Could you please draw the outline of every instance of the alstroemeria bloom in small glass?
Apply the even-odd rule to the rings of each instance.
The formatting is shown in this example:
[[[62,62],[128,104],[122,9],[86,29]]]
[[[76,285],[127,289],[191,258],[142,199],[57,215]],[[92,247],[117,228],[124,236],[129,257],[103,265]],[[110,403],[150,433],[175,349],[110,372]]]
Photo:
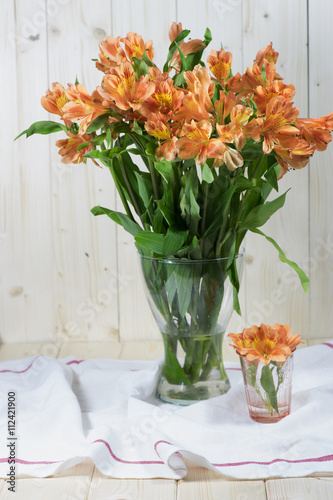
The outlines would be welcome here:
[[[255,325],[239,334],[229,334],[235,345],[229,344],[239,353],[245,387],[245,391],[250,417],[257,422],[266,423],[271,423],[279,421],[290,413],[291,403],[292,374],[293,362],[293,352],[299,344],[304,342],[300,340],[300,335],[292,335],[291,326],[276,324],[272,327],[268,325],[261,324],[259,327]]]

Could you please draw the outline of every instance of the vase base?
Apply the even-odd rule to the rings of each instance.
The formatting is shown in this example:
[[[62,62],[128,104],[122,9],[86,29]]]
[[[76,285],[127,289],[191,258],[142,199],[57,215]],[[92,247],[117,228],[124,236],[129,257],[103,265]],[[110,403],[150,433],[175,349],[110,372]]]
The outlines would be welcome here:
[[[187,406],[205,400],[222,395],[229,391],[230,387],[230,383],[228,379],[222,380],[211,380],[199,382],[191,385],[177,385],[171,384],[162,376],[159,382],[156,393],[157,397],[164,402],[182,406]]]
[[[248,405],[249,413],[251,419],[257,422],[262,423],[276,423],[290,414],[290,405],[279,407],[279,414],[274,409],[271,415],[267,409],[268,408],[253,407],[255,406]]]

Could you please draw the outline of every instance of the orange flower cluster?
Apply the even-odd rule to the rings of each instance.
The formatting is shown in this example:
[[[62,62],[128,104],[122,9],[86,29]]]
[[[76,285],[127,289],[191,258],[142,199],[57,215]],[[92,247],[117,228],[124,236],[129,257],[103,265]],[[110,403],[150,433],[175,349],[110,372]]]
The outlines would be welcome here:
[[[182,66],[184,58],[203,50],[205,46],[202,40],[182,41],[168,63],[168,70],[164,73],[153,63],[154,51],[151,40],[145,43],[140,35],[129,32],[126,37],[109,37],[100,44],[99,60],[95,66],[104,73],[101,85],[90,95],[81,84],[70,85],[66,90],[56,82],[42,99],[42,105],[48,111],[59,115],[69,130],[68,147],[61,140],[57,143],[64,161],[85,162],[83,155],[93,144],[74,152],[74,143],[82,146],[82,137],[89,142],[89,137],[84,137],[90,123],[99,116],[109,113],[109,125],[118,122],[133,125],[135,119],[147,134],[156,140],[155,156],[159,160],[164,158],[169,161],[193,158],[201,166],[211,157],[215,167],[226,165],[230,172],[244,165],[242,151],[247,141],[262,143],[263,155],[274,153],[281,166],[280,179],[290,167],[297,169],[303,168],[316,150],[324,150],[332,138],[330,133],[333,128],[333,113],[318,119],[302,119],[298,117],[299,111],[293,106],[294,86],[283,82],[275,67],[278,56],[271,44],[260,49],[253,64],[242,76],[239,72],[232,77],[232,54],[224,49],[211,51],[207,59],[207,67],[198,65],[186,72]],[[172,43],[183,30],[182,24],[173,23],[168,34]],[[176,75],[182,73],[183,78],[175,83],[175,78],[170,76],[172,71]],[[143,63],[144,71],[138,71],[137,60]],[[73,130],[73,124],[77,124],[77,130]]]
[[[250,362],[256,360],[265,365],[269,364],[271,360],[282,363],[289,357],[299,344],[304,342],[300,340],[300,335],[292,335],[292,331],[290,325],[284,325],[276,324],[272,326],[261,324],[260,327],[254,325],[250,328],[244,329],[242,333],[238,334],[231,333],[227,336],[231,338],[235,345],[229,344],[234,348],[238,354]]]

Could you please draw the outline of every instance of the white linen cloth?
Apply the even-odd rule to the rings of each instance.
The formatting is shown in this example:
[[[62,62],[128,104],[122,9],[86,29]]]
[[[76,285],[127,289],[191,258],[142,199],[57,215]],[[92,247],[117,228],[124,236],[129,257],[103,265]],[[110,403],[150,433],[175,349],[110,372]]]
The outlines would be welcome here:
[[[229,477],[253,479],[257,478],[302,476],[317,472],[333,472],[333,342],[301,349],[294,354],[293,389],[291,414],[276,424],[258,424],[249,417],[240,367],[239,363],[225,363],[232,387],[227,394],[186,407],[162,403],[154,395],[162,361],[77,360],[73,358],[58,360],[41,356],[0,363],[0,476],[5,478],[9,470],[8,458],[11,438],[8,433],[7,402],[9,392],[16,393],[15,442],[16,475],[47,476],[77,464],[89,456],[104,474],[120,478],[184,478],[187,472],[182,456]]]

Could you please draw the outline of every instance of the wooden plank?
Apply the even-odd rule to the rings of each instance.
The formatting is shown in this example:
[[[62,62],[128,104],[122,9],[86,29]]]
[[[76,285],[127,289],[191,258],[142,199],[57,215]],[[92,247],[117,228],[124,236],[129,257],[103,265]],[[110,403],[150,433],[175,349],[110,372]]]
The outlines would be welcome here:
[[[117,359],[138,360],[153,360],[158,358],[163,355],[163,341],[153,341],[149,342],[143,341],[128,341],[120,343],[110,342],[70,342],[63,345],[60,349],[58,356],[58,358],[63,358],[71,355],[80,359],[103,358]]]
[[[21,499],[48,500],[58,500],[61,498],[66,498],[66,500],[76,500],[88,498],[88,494],[90,487],[94,466],[92,462],[84,462],[51,478],[20,478],[16,480],[16,495]],[[0,495],[1,500],[11,499],[13,493],[3,488]]]
[[[34,342],[30,343],[19,343],[15,344],[13,343],[5,344],[1,345],[0,350],[0,361],[20,359],[27,357],[34,356],[40,354],[44,356],[57,357],[59,349],[55,344],[49,343]]]
[[[310,330],[313,337],[332,337],[331,325],[333,318],[333,313],[330,298],[333,292],[333,256],[332,219],[330,215],[332,211],[332,195],[333,177],[332,172],[333,150],[331,143],[326,151],[317,153],[311,161],[310,178],[310,246],[310,255],[312,259],[312,270],[310,278],[310,305],[311,319]],[[329,24],[333,14],[333,4],[328,0],[321,0],[320,5],[314,0],[309,0],[309,81],[310,117],[319,117],[327,114],[333,110],[332,84],[333,80],[333,66],[331,61],[327,61],[326,54],[327,48],[333,44],[333,34]]]
[[[177,482],[173,480],[161,479],[147,479],[143,480],[129,479],[117,479],[109,478],[100,473],[96,467],[92,480],[88,498],[87,500],[98,500],[102,498],[106,498],[109,500],[127,499],[144,500],[148,499],[161,500],[176,500],[177,496]]]
[[[23,269],[22,260],[22,240],[21,219],[18,215],[21,210],[21,197],[20,174],[18,166],[18,143],[13,143],[13,138],[17,135],[19,130],[17,118],[18,112],[18,104],[16,99],[12,99],[10,104],[9,99],[5,99],[3,105],[4,116],[12,116],[1,129],[0,140],[1,162],[0,197],[0,250],[1,262],[0,285],[0,328],[2,341],[9,341],[11,336],[18,340],[25,340],[24,303],[22,280]],[[17,94],[18,90],[17,67],[17,43],[15,4],[11,2],[3,5],[0,20],[0,49],[3,70],[0,75],[0,89],[1,95],[6,95],[10,92]],[[16,206],[16,212],[11,208]],[[24,38],[24,43],[28,42]]]
[[[7,488],[6,481],[5,481],[1,479],[0,482],[0,498],[2,498],[2,494],[5,490]]]
[[[285,83],[293,83],[296,89],[295,104],[300,110],[300,116],[307,116],[307,71],[307,4],[301,0],[290,2],[264,2],[260,0],[245,0],[243,4],[243,39],[244,69],[252,64],[258,50],[272,41],[274,47],[280,54],[277,64],[277,72],[284,77]],[[247,304],[247,313],[244,319],[246,326],[263,322],[271,324],[278,323],[289,323],[295,332],[307,338],[310,334],[309,325],[309,296],[305,295],[296,274],[287,265],[280,262],[276,250],[260,236],[249,233],[246,238],[247,256],[246,288]],[[292,186],[284,207],[267,222],[262,230],[276,240],[290,259],[295,261],[306,270],[309,256],[308,247],[309,236],[308,229],[309,204],[308,199],[308,182],[309,168],[290,172],[278,183],[280,195]],[[293,22],[297,17],[297,23]]]
[[[119,275],[117,270],[116,239],[115,225],[106,217],[94,218],[90,212],[91,207],[99,204],[114,208],[114,186],[107,168],[99,169],[89,160],[86,166],[65,165],[61,163],[57,148],[54,144],[56,136],[52,136],[50,143],[53,190],[52,195],[55,267],[54,276],[54,305],[56,312],[57,341],[62,343],[71,340],[93,339],[98,340],[112,339],[118,341],[118,297]],[[101,82],[103,74],[95,68],[92,58],[98,58],[99,50],[99,41],[105,39],[111,31],[111,3],[100,0],[83,4],[78,0],[65,3],[53,17],[50,12],[48,24],[49,70],[50,82],[59,81],[66,87],[67,82],[75,83],[76,77],[91,93]]]
[[[331,500],[333,497],[333,483],[329,480],[314,478],[287,478],[289,479],[267,480],[265,484],[266,485],[267,499],[270,500],[288,500],[292,499],[297,500]]]
[[[188,468],[188,475],[185,479],[178,482],[178,493],[177,500],[215,500],[219,499],[228,500],[233,500],[236,498],[240,500],[254,499],[259,500],[266,500],[265,486],[263,481],[231,481],[224,478],[216,472],[199,466],[186,460],[186,464]]]
[[[36,119],[36,107],[47,81],[47,66],[45,12],[37,0],[32,0],[28,6],[26,2],[12,2],[4,5],[1,20],[1,51],[3,63],[3,69],[0,85],[1,95],[16,95],[15,99],[5,99],[3,105],[4,116],[11,117],[2,129],[0,142],[1,154],[1,179],[0,196],[2,207],[0,211],[0,233],[2,262],[1,267],[2,282],[0,297],[2,339],[6,341],[26,341],[41,340],[52,324],[51,294],[47,293],[51,288],[52,267],[51,262],[50,243],[51,239],[49,193],[50,174],[45,165],[48,155],[39,138],[26,141],[22,138],[14,144],[13,139]]]
[[[119,300],[120,340],[160,340],[160,334],[145,297],[142,278],[140,272],[139,261],[132,237],[121,228],[117,228],[118,234],[118,261],[119,271],[124,273],[128,280],[119,292]],[[112,35],[125,37],[128,32],[133,31],[140,34],[145,42],[152,39],[155,51],[154,60],[158,66],[162,66],[166,60],[169,43],[168,33],[170,25],[176,18],[176,8],[174,0],[170,1],[157,2],[153,0],[123,0],[119,2],[112,2],[112,8],[113,22]],[[124,211],[118,197],[117,202],[117,210]],[[138,160],[136,156],[134,160],[136,164]],[[139,162],[140,168],[143,164]]]
[[[53,273],[52,260],[52,234],[50,194],[51,188],[51,171],[46,167],[49,157],[47,143],[41,136],[35,136],[27,141],[23,138],[18,141],[19,156],[16,166],[20,171],[21,193],[21,214],[15,212],[21,219],[22,243],[20,260],[23,266],[22,281],[21,285],[25,304],[24,317],[26,333],[24,338],[16,338],[17,332],[5,332],[12,335],[10,341],[41,341],[52,340],[53,323],[52,290]],[[41,4],[38,0],[34,0],[28,4],[24,2],[16,2],[16,11],[17,33],[25,35],[27,44],[23,45],[18,44],[17,53],[18,59],[17,78],[20,83],[18,95],[18,133],[29,127],[30,124],[38,120],[39,113],[38,109],[41,96],[44,92],[47,85],[47,42],[45,5]]]
[[[69,342],[62,345],[59,351],[58,358],[64,358],[68,356],[74,356],[78,359],[106,358],[118,359],[121,351],[121,344],[116,342]]]

